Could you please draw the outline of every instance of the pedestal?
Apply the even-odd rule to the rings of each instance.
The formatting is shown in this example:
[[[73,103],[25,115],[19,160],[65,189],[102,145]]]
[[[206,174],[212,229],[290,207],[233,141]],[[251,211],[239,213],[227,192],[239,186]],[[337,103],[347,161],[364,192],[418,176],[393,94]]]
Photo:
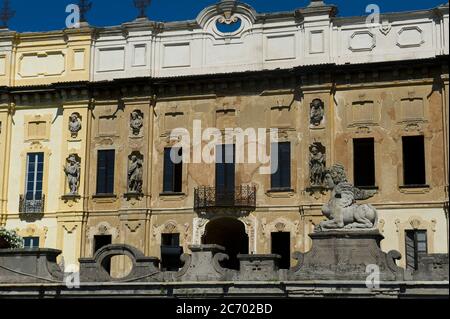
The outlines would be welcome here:
[[[343,230],[341,231],[327,231],[314,233],[310,235],[312,242],[312,249],[307,254],[297,253],[293,257],[299,261],[297,266],[289,272],[291,280],[333,280],[356,281],[366,281],[373,271],[379,270],[379,281],[395,281],[404,279],[404,270],[396,265],[396,260],[401,258],[401,254],[395,250],[385,254],[380,247],[380,241],[385,238],[380,234],[378,230]]]

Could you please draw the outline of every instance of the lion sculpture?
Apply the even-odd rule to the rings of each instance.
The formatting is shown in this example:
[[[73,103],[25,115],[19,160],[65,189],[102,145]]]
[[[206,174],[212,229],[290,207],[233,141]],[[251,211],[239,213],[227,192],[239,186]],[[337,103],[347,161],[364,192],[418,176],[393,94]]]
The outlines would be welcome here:
[[[339,164],[335,164],[326,172],[325,179],[332,191],[332,195],[330,200],[327,204],[323,206],[322,211],[323,215],[329,219],[322,222],[316,227],[316,231],[347,229],[370,229],[375,228],[378,222],[378,217],[376,209],[372,205],[368,204],[360,205],[356,204],[356,200],[364,200],[374,196],[375,191],[361,190],[348,183],[344,166]]]

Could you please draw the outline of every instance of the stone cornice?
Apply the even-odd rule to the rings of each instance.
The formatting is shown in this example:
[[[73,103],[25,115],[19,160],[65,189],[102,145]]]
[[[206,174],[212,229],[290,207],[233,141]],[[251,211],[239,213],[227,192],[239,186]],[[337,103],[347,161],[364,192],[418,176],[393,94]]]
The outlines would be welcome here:
[[[34,86],[12,87],[1,87],[0,92],[6,96],[12,96],[16,102],[39,103],[46,101],[75,101],[81,99],[86,100],[92,97],[99,99],[111,98],[118,99],[125,97],[143,97],[156,95],[166,98],[173,96],[212,95],[220,96],[230,94],[244,94],[248,92],[258,92],[301,87],[312,89],[316,87],[329,86],[333,83],[339,86],[384,85],[394,82],[399,85],[404,81],[421,81],[430,82],[436,77],[440,78],[443,69],[447,64],[446,56],[432,59],[409,60],[400,62],[386,62],[344,65],[328,64],[273,70],[214,74],[158,78],[147,77],[118,79],[110,81],[96,82],[68,82]]]

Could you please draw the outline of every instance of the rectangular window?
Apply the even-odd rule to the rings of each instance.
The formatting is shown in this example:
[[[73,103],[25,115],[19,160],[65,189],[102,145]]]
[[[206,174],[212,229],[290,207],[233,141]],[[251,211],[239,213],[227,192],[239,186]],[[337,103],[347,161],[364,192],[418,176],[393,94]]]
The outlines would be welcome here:
[[[354,166],[354,182],[356,187],[372,187],[376,185],[375,180],[375,161],[374,138],[362,138],[360,139],[354,139],[353,142]]]
[[[425,153],[424,136],[410,136],[402,138],[403,150],[403,166],[404,186],[423,186],[426,184],[425,161]]]
[[[414,270],[418,270],[419,258],[421,254],[427,254],[428,251],[427,246],[427,231],[423,230],[407,230],[405,234],[406,256],[407,269]]]
[[[236,173],[235,156],[236,151],[234,144],[224,144],[216,146],[216,163],[215,174],[216,180],[215,184],[216,188],[216,204],[220,206],[232,206],[235,201],[235,177]]]
[[[114,194],[114,185],[115,163],[115,150],[102,150],[98,152],[97,175],[97,195],[110,195]]]
[[[183,156],[181,148],[165,148],[164,153],[164,162],[163,193],[182,193],[182,176],[183,168],[182,156]],[[176,155],[173,159],[171,155],[172,154]]]
[[[35,248],[39,248],[39,242],[40,238],[38,237],[24,237],[24,247],[27,248],[31,249]]]
[[[291,257],[291,253],[290,249],[291,243],[290,236],[290,232],[277,232],[271,234],[271,243],[272,245],[271,250],[272,254],[276,254],[281,256],[280,265],[279,263],[280,269],[290,269]]]
[[[43,181],[44,159],[44,153],[29,153],[27,156],[27,163],[26,184],[26,188],[25,192],[27,201],[42,200],[43,194]]]
[[[275,173],[271,175],[271,188],[274,190],[287,190],[291,189],[291,142],[283,142],[281,143],[277,143],[278,147],[278,152],[272,152],[272,165],[278,164],[277,169]],[[272,144],[272,149],[277,145]],[[276,170],[274,168],[272,171]]]
[[[183,253],[183,249],[180,245],[180,234],[161,234],[161,265],[162,271],[179,271],[180,268],[182,268],[182,263],[180,258]]]

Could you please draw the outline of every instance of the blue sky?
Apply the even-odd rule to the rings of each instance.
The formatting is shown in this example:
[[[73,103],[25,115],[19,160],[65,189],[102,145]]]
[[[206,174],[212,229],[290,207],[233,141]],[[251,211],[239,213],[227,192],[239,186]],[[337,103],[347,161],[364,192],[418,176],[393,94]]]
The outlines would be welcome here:
[[[16,14],[9,24],[9,29],[19,31],[44,31],[64,28],[66,16],[65,9],[68,4],[77,3],[79,0],[10,0]],[[368,4],[374,3],[379,5],[382,12],[404,11],[433,8],[447,1],[445,0],[325,0],[326,3],[333,3],[339,7],[340,16],[346,16],[365,15],[365,9]],[[194,19],[203,8],[219,0],[153,0],[147,15],[153,20],[162,21],[173,21]],[[136,16],[136,10],[133,6],[133,0],[90,0],[94,3],[92,9],[88,15],[88,19],[91,25],[99,26],[116,25],[133,20]],[[243,1],[251,5],[259,12],[289,11],[306,6],[310,0],[249,0]]]

